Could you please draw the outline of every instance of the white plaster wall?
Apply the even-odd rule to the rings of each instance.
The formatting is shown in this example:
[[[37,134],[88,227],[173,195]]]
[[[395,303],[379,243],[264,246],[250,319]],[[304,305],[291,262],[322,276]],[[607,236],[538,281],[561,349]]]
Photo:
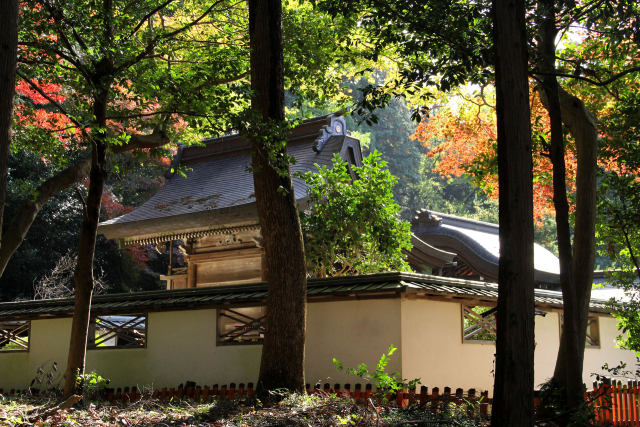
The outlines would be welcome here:
[[[261,345],[216,346],[216,309],[203,310],[175,311],[149,313],[148,324],[147,347],[136,349],[96,349],[87,351],[87,371],[95,370],[103,376],[111,379],[114,386],[131,385],[161,387],[175,387],[187,381],[194,381],[201,385],[225,384],[232,382],[254,382],[257,377],[261,350]]]
[[[94,371],[111,380],[112,387],[133,386],[174,387],[189,380],[204,385],[253,382],[257,380],[262,345],[216,346],[216,309],[149,313],[147,347],[136,349],[91,349],[87,351],[86,372]],[[313,303],[308,306],[308,333],[305,364],[308,382],[357,382],[355,378],[337,370],[332,362],[334,356],[347,367],[355,367],[363,361],[372,367],[391,343],[400,349],[400,303],[398,299]],[[26,388],[40,365],[46,362],[57,361],[60,373],[64,372],[70,332],[71,319],[33,320],[30,352],[0,353],[0,387],[6,390]],[[388,367],[393,371],[400,371],[401,365],[399,349]]]
[[[599,316],[600,344],[600,348],[589,348],[585,349],[584,365],[584,378],[588,388],[591,388],[591,385],[595,378],[590,375],[596,373],[611,376],[601,369],[602,365],[606,362],[612,367],[617,365],[622,361],[627,364],[627,371],[635,372],[637,368],[636,363],[636,357],[634,353],[630,351],[618,348],[616,344],[616,338],[620,334],[617,328],[617,320],[610,316]]]
[[[462,343],[461,318],[461,303],[418,299],[403,298],[401,302],[402,308],[402,361],[404,378],[411,380],[419,378],[420,383],[429,387],[440,387],[441,392],[444,386],[452,387],[473,388],[484,390],[492,388],[493,379],[492,374],[495,345],[482,343]]]
[[[421,378],[421,383],[429,387],[475,388],[492,391],[495,348],[495,344],[467,343],[462,341],[462,333],[461,306],[459,302],[452,302],[402,298],[402,311],[403,373],[406,379]],[[546,316],[535,316],[535,335],[536,347],[534,357],[535,366],[534,377],[534,384],[537,388],[553,375],[559,342],[559,311],[548,311]],[[586,348],[583,379],[589,388],[593,380],[592,373],[601,371],[600,367],[606,362],[613,366],[623,359],[630,366],[635,366],[635,356],[632,352],[616,348],[615,339],[618,334],[615,320],[609,316],[599,316],[601,346],[597,348]]]
[[[559,343],[559,312],[548,310],[543,310],[548,313],[544,317],[539,315],[535,316],[535,339],[536,347],[534,353],[534,386],[537,388],[553,376]]]
[[[47,373],[51,372],[50,368],[53,362],[57,362],[57,372],[53,372],[54,378],[59,380],[64,372],[68,350],[70,336],[71,318],[58,319],[31,320],[30,350],[26,352],[6,352],[0,353],[0,387],[6,391],[13,389],[25,389],[36,376],[39,367],[43,367]],[[38,384],[33,387],[39,388]]]
[[[307,326],[306,357],[305,369],[307,382],[311,384],[318,382],[323,383],[339,384],[365,382],[358,378],[337,370],[332,361],[335,356],[346,368],[356,367],[361,363],[366,363],[370,370],[374,369],[381,355],[392,345],[398,348],[388,366],[388,371],[402,373],[402,346],[400,326],[400,298],[390,299],[364,300],[355,300],[335,302],[313,303],[308,305]]]
[[[306,359],[305,367],[307,383],[358,383],[359,379],[336,370],[331,358],[339,359],[347,369],[365,362],[372,370],[390,344],[398,347],[387,369],[408,379],[421,378],[423,385],[459,387],[492,390],[493,381],[492,372],[495,344],[462,343],[460,303],[422,299],[391,298],[385,299],[313,303],[308,305]],[[138,349],[100,349],[87,351],[87,371],[93,370],[110,379],[114,387],[131,386],[174,387],[189,380],[202,384],[252,382],[257,380],[261,345],[216,346],[216,309],[149,313],[147,348]],[[71,323],[71,319],[33,320],[31,327],[31,347],[29,352],[0,353],[0,389],[25,389],[34,377],[38,367],[57,361],[59,374],[64,372]],[[617,334],[615,318],[601,315],[599,319],[601,348],[588,348],[585,353],[584,381],[589,385],[592,381],[590,373],[599,372],[604,361],[613,366],[623,359],[631,367],[636,366],[633,353],[614,347]],[[550,311],[544,318],[536,315],[535,386],[539,385],[552,375],[559,341],[558,312]]]

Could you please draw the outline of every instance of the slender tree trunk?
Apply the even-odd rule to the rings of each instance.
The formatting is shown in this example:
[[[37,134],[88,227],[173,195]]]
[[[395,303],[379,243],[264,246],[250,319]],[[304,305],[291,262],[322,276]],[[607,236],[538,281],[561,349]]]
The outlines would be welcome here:
[[[564,320],[563,328],[552,384],[564,390],[568,412],[578,410],[584,402],[584,387],[582,377],[587,323],[595,254],[596,176],[597,164],[597,133],[595,121],[582,102],[559,87],[555,74],[555,40],[557,33],[553,0],[544,0],[539,3],[540,18],[539,67],[542,75],[543,103],[549,114],[551,125],[551,158],[553,165],[553,182],[560,265]],[[578,159],[576,183],[576,208],[573,248],[572,250],[569,220],[569,205],[567,199],[564,142],[562,126],[563,121],[575,139]]]
[[[533,426],[533,393],[534,307],[532,154],[528,89],[526,41],[523,0],[493,0],[494,37],[496,60],[496,87],[498,142],[500,250],[499,273],[499,290],[497,320],[496,365],[494,391],[494,408],[492,412],[492,426]]]
[[[573,275],[577,312],[577,327],[578,353],[573,357],[567,357],[563,359],[566,366],[578,362],[581,374],[583,366],[590,298],[593,281],[593,271],[595,256],[596,191],[597,157],[598,148],[596,120],[586,108],[583,102],[576,97],[559,88],[559,98],[563,122],[575,140],[577,153],[576,198],[573,250]]]
[[[304,391],[304,350],[306,315],[306,272],[303,241],[288,163],[273,164],[273,159],[281,159],[286,152],[286,148],[272,135],[261,135],[268,138],[253,138],[252,143],[255,194],[265,253],[266,275],[269,286],[267,305],[266,328],[257,390],[260,397],[267,397],[267,391],[281,388],[296,391]],[[281,17],[282,9],[280,0],[249,0],[249,18],[251,53],[251,82],[254,93],[252,107],[259,115],[259,120],[268,126],[284,123],[284,89]]]
[[[11,129],[15,88],[15,83],[17,59],[18,25],[18,0],[0,0],[0,47],[0,235],[3,228],[3,217],[6,198],[6,192],[8,169],[8,158],[11,139]],[[3,243],[0,236],[0,248]]]
[[[555,22],[555,4],[553,0],[541,0],[538,4],[538,14],[540,23],[539,52],[539,66],[542,73],[542,85],[545,95],[551,130],[550,155],[553,167],[553,198],[556,215],[556,223],[560,269],[560,281],[563,294],[563,305],[564,317],[560,348],[553,379],[565,394],[567,409],[572,410],[578,407],[582,399],[582,367],[578,360],[573,359],[578,356],[580,346],[578,342],[579,335],[578,312],[573,267],[570,226],[569,221],[569,206],[567,198],[564,140],[559,97],[559,87],[555,74],[555,40],[557,33]],[[573,358],[569,365],[565,359],[569,356]]]
[[[84,215],[78,248],[78,259],[74,275],[75,292],[74,311],[72,320],[71,333],[67,365],[65,376],[64,395],[68,396],[75,392],[77,387],[76,378],[78,374],[84,374],[86,349],[90,318],[92,292],[94,287],[93,266],[97,230],[100,214],[101,200],[106,174],[106,108],[108,91],[105,89],[95,97],[93,110],[96,120],[95,126],[92,126],[92,159],[88,195],[84,208]]]

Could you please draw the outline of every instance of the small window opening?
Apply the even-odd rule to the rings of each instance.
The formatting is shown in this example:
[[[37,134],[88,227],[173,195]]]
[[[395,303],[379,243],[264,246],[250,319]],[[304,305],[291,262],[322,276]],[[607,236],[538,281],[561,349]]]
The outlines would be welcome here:
[[[245,344],[262,344],[264,338],[265,326],[265,307],[241,307],[243,308],[223,309],[218,311],[217,334],[217,344],[222,345]]]
[[[462,305],[463,321],[462,332],[463,342],[495,342],[496,338],[496,317],[497,307],[478,306]]]
[[[0,352],[27,351],[29,350],[30,335],[30,321],[26,320],[22,321],[4,321],[0,322]]]
[[[132,314],[130,315],[114,315],[96,316],[91,320],[87,347],[92,349],[121,348],[140,348],[146,346],[147,334],[147,314]]]

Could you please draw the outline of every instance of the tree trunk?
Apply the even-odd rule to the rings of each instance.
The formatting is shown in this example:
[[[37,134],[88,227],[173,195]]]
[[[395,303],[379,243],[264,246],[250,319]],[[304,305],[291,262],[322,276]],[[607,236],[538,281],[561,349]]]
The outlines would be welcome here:
[[[8,169],[8,157],[11,138],[11,129],[15,88],[15,84],[17,57],[18,27],[18,0],[0,0],[0,26],[1,30],[0,35],[0,234],[3,228],[3,217],[6,198],[6,192]],[[0,248],[3,243],[0,237]]]
[[[538,15],[540,32],[538,41],[539,67],[542,74],[542,85],[545,95],[545,104],[549,115],[551,131],[550,155],[553,167],[553,198],[555,210],[558,247],[560,266],[560,282],[563,294],[563,308],[564,316],[560,347],[554,377],[554,386],[559,386],[565,396],[565,403],[569,413],[578,408],[583,400],[582,377],[582,366],[577,358],[579,353],[579,331],[577,297],[575,285],[569,219],[569,206],[567,198],[564,140],[559,95],[559,87],[555,73],[555,40],[557,33],[555,22],[555,4],[553,0],[541,0],[538,4]],[[571,357],[571,363],[567,363],[566,357]]]
[[[255,194],[265,253],[266,276],[269,286],[267,305],[266,326],[257,391],[262,398],[268,397],[268,391],[283,388],[293,391],[304,391],[304,351],[306,312],[306,271],[302,236],[288,163],[274,164],[272,159],[282,159],[286,153],[286,147],[280,144],[274,132],[269,135],[252,136],[252,154]],[[284,123],[284,86],[281,17],[282,9],[280,0],[249,0],[249,18],[251,58],[252,109],[259,114],[258,120],[268,127]]]
[[[87,339],[90,319],[91,300],[94,285],[93,272],[93,265],[98,222],[100,216],[101,200],[106,173],[106,134],[107,90],[104,90],[95,97],[93,110],[96,120],[95,124],[92,128],[92,156],[88,196],[84,208],[84,215],[78,248],[78,259],[74,275],[75,292],[74,311],[72,320],[71,333],[67,365],[65,376],[64,397],[69,396],[75,392],[77,387],[76,379],[78,374],[84,374]]]
[[[559,87],[559,104],[563,121],[574,138],[577,151],[576,202],[573,251],[571,261],[572,277],[568,287],[572,293],[565,292],[565,286],[563,282],[564,316],[564,325],[553,380],[568,392],[567,397],[570,409],[578,409],[583,399],[583,382],[582,378],[586,335],[590,301],[595,253],[596,182],[597,164],[597,128],[594,119],[582,102]],[[574,331],[567,329],[569,318]]]
[[[555,77],[555,41],[556,35],[554,1],[539,2],[541,20],[540,49],[540,71],[542,71],[543,103],[549,114],[551,123],[551,157],[553,165],[554,201],[556,216],[563,300],[564,324],[552,383],[564,391],[568,412],[579,410],[584,400],[584,387],[582,377],[587,324],[592,283],[595,251],[596,183],[597,159],[597,131],[595,120],[580,100],[560,88]],[[575,140],[577,153],[576,201],[573,249],[570,241],[569,206],[567,201],[564,145],[562,122],[566,125]]]
[[[573,363],[578,360],[582,372],[590,298],[593,281],[593,270],[595,255],[595,234],[597,187],[596,183],[598,142],[596,121],[592,114],[588,111],[580,99],[559,88],[559,96],[562,118],[564,123],[576,142],[577,158],[576,191],[576,202],[573,249],[573,277],[577,303],[578,347],[577,359],[566,358],[566,363]]]
[[[528,89],[526,41],[524,14],[524,4],[522,0],[493,0],[494,37],[496,60],[496,86],[498,145],[500,250],[499,273],[499,290],[497,320],[496,365],[494,389],[494,408],[492,412],[492,426],[533,426],[533,405],[534,295],[533,240],[532,154]]]

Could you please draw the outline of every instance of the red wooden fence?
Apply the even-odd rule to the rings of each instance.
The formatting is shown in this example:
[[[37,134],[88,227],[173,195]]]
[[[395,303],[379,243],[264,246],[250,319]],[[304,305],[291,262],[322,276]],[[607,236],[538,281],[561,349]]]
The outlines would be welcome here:
[[[359,403],[366,403],[370,399],[375,405],[388,404],[404,407],[411,405],[417,405],[435,412],[443,412],[451,403],[464,408],[471,414],[486,417],[490,416],[492,401],[487,391],[478,392],[474,389],[464,390],[460,388],[453,390],[449,387],[444,387],[442,394],[437,386],[430,389],[425,386],[410,390],[401,390],[396,393],[383,395],[369,384],[342,385],[338,384],[331,385],[327,383],[323,385],[317,384],[312,387],[307,383],[307,393],[334,393],[339,396],[352,398]],[[629,381],[624,385],[619,381],[605,379],[602,383],[593,383],[593,390],[586,393],[587,401],[593,406],[597,425],[610,426],[640,427],[640,381]],[[255,393],[253,383],[231,383],[227,385],[200,386],[193,382],[188,382],[175,388],[164,388],[151,391],[140,391],[136,386],[105,390],[103,397],[109,401],[132,402],[144,397],[167,401],[173,399],[188,399],[200,402],[210,402],[216,400],[232,400],[252,397]],[[10,396],[24,391],[10,390]],[[0,388],[0,394],[4,393]]]
[[[599,425],[616,426],[627,426],[640,427],[640,384],[636,381],[629,381],[624,385],[619,381],[606,379],[600,383],[594,383],[592,391],[587,393],[588,401],[592,402],[595,411],[596,421]]]

